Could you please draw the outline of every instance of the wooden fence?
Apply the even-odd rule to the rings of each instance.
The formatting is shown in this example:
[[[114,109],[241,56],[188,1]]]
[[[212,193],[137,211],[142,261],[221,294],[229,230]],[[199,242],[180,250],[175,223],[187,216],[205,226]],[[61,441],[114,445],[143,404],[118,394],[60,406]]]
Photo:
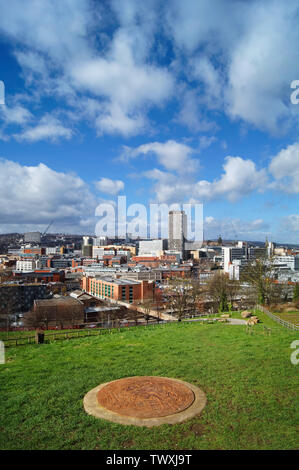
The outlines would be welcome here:
[[[294,330],[299,330],[299,326],[282,319],[276,315],[274,314],[264,307],[260,305],[258,305],[257,304],[256,309],[262,310],[267,316],[271,318],[276,322],[287,328]]]
[[[161,322],[153,323],[148,324],[150,325],[142,324],[126,326],[115,326],[107,328],[84,329],[80,330],[76,330],[65,332],[60,332],[44,333],[44,342],[55,341],[60,339],[64,339],[81,338],[91,336],[96,336],[106,334],[110,334],[119,331],[125,331],[134,328],[142,326],[156,326],[167,323],[169,323],[165,321]],[[32,336],[23,336],[15,338],[3,338],[2,340],[6,347],[18,346],[23,345],[32,344],[36,343],[36,335]]]

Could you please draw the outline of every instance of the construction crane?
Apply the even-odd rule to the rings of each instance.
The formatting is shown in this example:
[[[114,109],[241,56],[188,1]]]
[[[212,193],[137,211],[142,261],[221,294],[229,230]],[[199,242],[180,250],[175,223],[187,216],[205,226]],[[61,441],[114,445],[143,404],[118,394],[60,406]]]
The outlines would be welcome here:
[[[54,222],[54,220],[52,220],[49,224],[46,229],[42,234],[42,236],[45,236],[51,226]]]

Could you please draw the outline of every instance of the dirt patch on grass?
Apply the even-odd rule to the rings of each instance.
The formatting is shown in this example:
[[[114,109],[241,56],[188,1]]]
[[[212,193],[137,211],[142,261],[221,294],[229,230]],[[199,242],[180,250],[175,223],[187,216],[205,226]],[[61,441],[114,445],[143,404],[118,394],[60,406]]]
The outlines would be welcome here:
[[[182,434],[183,437],[187,438],[193,436],[197,437],[205,435],[208,431],[208,427],[205,425],[199,422],[196,422],[191,424],[188,430],[183,433]]]
[[[194,435],[199,436],[205,434],[207,431],[207,427],[201,423],[194,423],[190,428],[190,430]]]
[[[131,440],[127,440],[122,443],[123,449],[129,449],[133,448],[134,450],[135,446],[135,442],[134,439],[129,439]]]

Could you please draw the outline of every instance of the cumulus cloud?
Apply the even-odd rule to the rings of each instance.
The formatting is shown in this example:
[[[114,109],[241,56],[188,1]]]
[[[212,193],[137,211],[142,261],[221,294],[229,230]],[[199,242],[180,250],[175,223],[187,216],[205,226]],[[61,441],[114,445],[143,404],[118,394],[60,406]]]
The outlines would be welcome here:
[[[270,187],[277,190],[283,191],[287,193],[299,194],[299,143],[295,143],[280,151],[271,161],[269,166],[269,170],[275,179],[275,182],[271,183]]]
[[[76,175],[72,174],[55,171],[41,163],[36,166],[22,166],[21,164],[8,160],[0,159],[0,223],[5,225],[12,224],[43,224],[55,219],[56,223],[63,223],[65,226],[72,225],[76,226],[81,218],[85,219],[88,213],[92,214],[95,206],[94,198],[90,192],[88,187],[84,181]]]
[[[4,121],[5,125],[15,124],[20,125],[27,123],[33,117],[30,111],[22,106],[20,105],[10,106],[2,105],[4,106],[0,106],[0,115]]]
[[[220,179],[211,182],[204,180],[198,181],[194,189],[194,194],[208,200],[224,197],[233,202],[255,191],[264,191],[267,180],[267,175],[265,169],[257,170],[254,162],[248,159],[246,160],[240,157],[227,156],[223,166],[224,172],[220,178]]]
[[[183,176],[161,171],[157,169],[145,173],[146,177],[156,180],[154,188],[158,200],[165,202],[174,202],[187,199],[201,201],[206,201],[225,198],[231,202],[234,202],[255,191],[263,192],[267,183],[267,173],[265,169],[257,170],[255,163],[252,160],[229,156],[225,158],[225,162],[223,166],[224,172],[220,178],[213,181],[201,180],[196,181],[195,178],[187,178]]]
[[[123,181],[119,180],[114,180],[107,178],[101,178],[101,180],[95,183],[96,188],[103,193],[108,194],[115,195],[117,194],[124,189],[124,185]]]
[[[101,57],[78,62],[71,68],[71,73],[74,84],[79,89],[92,92],[96,95],[104,98],[104,112],[99,114],[96,121],[99,131],[110,133],[118,132],[128,136],[138,133],[144,128],[145,118],[141,111],[152,105],[160,105],[172,94],[173,84],[173,79],[171,75],[166,69],[146,63],[136,63],[133,53],[133,38],[123,31],[115,34],[110,50],[106,57]]]
[[[135,148],[124,147],[124,151],[121,157],[124,161],[131,158],[135,158],[142,155],[154,154],[157,158],[158,162],[165,168],[170,171],[183,172],[192,172],[198,167],[198,161],[191,158],[191,155],[195,153],[195,150],[191,147],[185,144],[177,142],[173,140],[169,140],[165,143],[157,142],[153,142],[141,145],[139,147]]]
[[[27,128],[20,133],[13,136],[18,140],[21,141],[35,142],[41,140],[45,140],[56,141],[61,138],[68,139],[72,138],[73,132],[71,129],[64,126],[58,119],[53,116],[47,114],[42,117],[37,125]]]

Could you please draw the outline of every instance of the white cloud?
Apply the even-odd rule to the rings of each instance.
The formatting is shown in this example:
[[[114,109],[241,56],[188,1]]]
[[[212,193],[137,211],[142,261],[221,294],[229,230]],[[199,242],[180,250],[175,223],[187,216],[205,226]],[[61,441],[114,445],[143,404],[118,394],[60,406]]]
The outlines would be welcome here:
[[[141,145],[134,149],[128,147],[124,147],[124,152],[121,158],[123,160],[131,158],[135,158],[141,155],[153,154],[156,155],[158,162],[169,171],[175,171],[180,173],[189,172],[193,172],[197,168],[199,161],[191,158],[191,155],[196,152],[193,148],[185,144],[180,143],[173,140],[169,140],[165,143],[153,142]]]
[[[29,110],[20,105],[17,105],[9,107],[5,105],[1,106],[0,107],[0,115],[6,125],[13,124],[21,125],[27,123],[33,117]]]
[[[290,101],[290,84],[299,74],[298,54],[296,45],[299,40],[298,17],[299,9],[297,0],[282,3],[278,0],[244,2],[232,0],[229,9],[227,0],[204,0],[200,2],[175,0],[167,11],[167,25],[171,32],[173,40],[179,51],[176,69],[181,71],[186,70],[186,80],[193,80],[192,87],[196,86],[198,100],[210,109],[217,108],[226,112],[232,119],[240,119],[260,129],[272,132],[284,132],[289,126],[298,125],[298,107],[293,106]]]
[[[156,180],[154,188],[158,200],[162,202],[176,202],[189,200],[196,201],[207,201],[217,199],[225,198],[231,202],[234,202],[255,191],[263,192],[266,188],[267,180],[267,174],[265,169],[257,170],[255,164],[252,160],[246,160],[239,157],[229,156],[225,158],[225,162],[223,166],[224,172],[220,178],[210,182],[206,180],[202,180],[196,181],[193,177],[191,178],[186,175],[177,175],[156,169],[143,173],[147,177]]]
[[[68,104],[82,110],[80,100],[90,94],[101,100],[103,107],[93,116],[93,123],[99,135],[103,133],[119,133],[125,136],[130,136],[143,132],[147,123],[146,114],[150,107],[159,106],[172,95],[174,82],[172,74],[165,68],[153,63],[148,54],[154,39],[154,31],[157,26],[156,22],[155,1],[143,6],[131,0],[124,2],[115,1],[106,6],[81,0],[68,0],[64,2],[46,0],[37,4],[36,0],[28,0],[25,11],[20,0],[13,0],[6,8],[5,22],[0,20],[0,30],[17,44],[22,44],[23,51],[16,50],[15,56],[25,71],[24,76],[28,84],[42,95],[48,94],[58,97],[64,97]],[[106,24],[117,20],[119,24],[109,38],[105,32]]]
[[[276,132],[298,124],[298,108],[290,103],[290,84],[299,74],[297,46],[299,39],[298,19],[299,9],[297,0],[260,2],[256,0],[250,2],[231,0],[229,9],[227,0],[184,0],[174,0],[166,7],[162,1],[114,0],[106,3],[81,0],[42,0],[27,0],[25,10],[22,0],[12,0],[5,5],[5,14],[0,17],[0,31],[10,42],[15,56],[23,70],[23,76],[32,94],[65,99],[65,104],[81,112],[83,119],[82,103],[87,97],[98,100],[102,105],[90,118],[99,136],[104,133],[119,133],[127,138],[144,132],[149,126],[148,114],[153,107],[160,109],[174,97],[182,108],[176,115],[176,121],[186,125],[195,132],[211,129],[216,126],[209,119],[211,110],[220,110],[233,119],[240,119],[260,129]]]
[[[290,124],[297,111],[290,101],[290,83],[299,73],[298,57],[296,45],[299,39],[298,20],[298,2],[292,0],[286,3],[275,1],[269,2],[255,2],[254,9],[249,9],[246,26],[243,31],[242,38],[235,44],[231,54],[228,76],[229,87],[226,99],[229,113],[234,117],[240,117],[247,122],[254,124],[258,128],[278,132],[281,128],[283,119]]]
[[[124,185],[123,181],[119,180],[114,180],[107,178],[101,178],[101,180],[95,183],[96,188],[103,193],[114,195],[118,194],[119,192],[124,190]]]
[[[268,223],[261,219],[257,219],[252,221],[245,221],[238,218],[231,218],[217,219],[211,216],[207,216],[204,220],[204,230],[206,239],[211,238],[211,239],[216,238],[221,235],[223,239],[262,241],[264,241],[266,236],[269,234],[270,228]]]
[[[204,86],[204,92],[200,99],[204,103],[211,109],[221,107],[223,99],[223,86],[224,82],[220,67],[217,70],[207,56],[203,56],[190,60],[190,67],[192,71],[192,75],[198,80],[202,82]]]
[[[154,192],[156,196],[156,200],[162,203],[180,203],[186,200],[192,191],[192,184],[188,177],[185,181],[185,179],[171,173],[162,171],[155,168],[155,169],[148,171],[143,174],[146,178],[152,179],[156,181],[153,187]]]
[[[265,188],[267,177],[265,169],[257,170],[255,164],[252,160],[246,160],[239,157],[226,156],[224,166],[223,164],[224,173],[221,178],[212,182],[201,180],[197,182],[194,188],[194,194],[198,197],[209,200],[224,197],[233,202],[255,191],[263,191]]]
[[[299,193],[299,143],[295,143],[280,151],[272,160],[269,166],[269,170],[275,179],[276,181],[269,186],[274,189],[288,193]]]
[[[56,141],[61,138],[68,139],[72,138],[73,132],[71,129],[64,126],[58,119],[53,116],[47,114],[42,117],[37,125],[27,128],[19,134],[15,134],[14,136],[17,140],[22,141],[35,142],[41,140],[45,140]]]
[[[175,121],[188,127],[191,131],[196,132],[204,132],[213,131],[217,130],[217,126],[215,122],[209,120],[203,115],[202,110],[203,106],[200,106],[200,101],[199,94],[194,90],[188,90],[184,92],[180,101],[181,103],[181,108],[178,114],[175,119]]]
[[[0,224],[43,224],[48,223],[52,220],[65,226],[76,225],[81,218],[86,218],[87,214],[93,214],[95,203],[94,198],[90,192],[88,187],[84,181],[76,175],[55,171],[41,163],[37,166],[25,166],[8,160],[0,159]]]
[[[183,2],[180,0],[174,0],[171,5],[167,8],[167,25],[177,46],[186,53],[191,54],[202,44],[211,44],[211,47],[219,47],[224,48],[235,41],[238,36],[237,24],[243,19],[242,11],[243,9],[241,3],[234,2],[234,6],[229,8],[229,15],[228,13],[226,0],[215,0],[212,2],[209,0],[196,1],[192,0],[186,0]]]
[[[99,96],[104,96],[109,98],[113,102],[117,102],[120,107],[127,109],[133,108],[143,103],[151,103],[159,104],[165,97],[169,96],[172,86],[172,80],[170,75],[167,71],[152,65],[144,64],[140,65],[135,62],[133,55],[133,48],[132,39],[123,33],[117,33],[114,38],[110,54],[105,58],[99,58],[87,61],[79,62],[74,65],[71,71],[75,84],[90,91]]]
[[[5,16],[1,15],[0,28],[2,32],[19,43],[36,51],[40,51],[45,52],[58,63],[69,62],[70,59],[80,54],[88,52],[86,33],[87,33],[87,26],[91,20],[89,2],[81,0],[66,0],[62,2],[59,0],[44,0],[41,2],[34,0],[27,0],[25,9],[22,0],[12,0],[5,5]]]
[[[119,31],[115,35],[109,52],[106,57],[100,57],[83,61],[79,61],[70,69],[73,82],[78,89],[94,93],[96,96],[104,98],[105,113],[99,115],[96,121],[97,126],[100,131],[108,133],[118,132],[126,136],[133,135],[140,132],[144,127],[145,122],[144,111],[149,106],[160,105],[171,96],[173,89],[173,80],[171,75],[166,69],[145,63],[136,63],[133,52],[134,48],[132,37],[123,31]]]
[[[104,111],[97,116],[95,120],[95,124],[97,131],[98,135],[105,134],[120,134],[126,137],[130,137],[140,133],[144,130],[147,124],[146,118],[140,113],[134,113],[132,114],[124,111],[116,102],[112,104],[107,104],[103,107]]]

